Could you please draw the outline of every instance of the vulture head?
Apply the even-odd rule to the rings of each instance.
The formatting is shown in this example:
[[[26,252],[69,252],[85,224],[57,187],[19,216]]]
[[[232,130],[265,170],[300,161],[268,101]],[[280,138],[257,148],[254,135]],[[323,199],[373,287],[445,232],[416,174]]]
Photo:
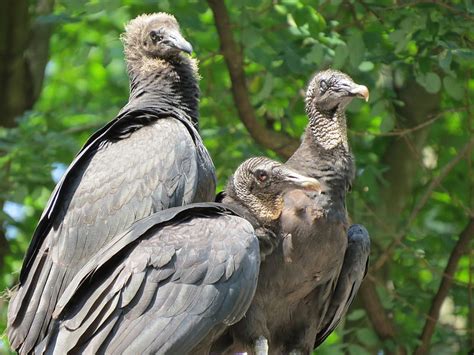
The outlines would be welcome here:
[[[226,190],[226,194],[232,197],[250,210],[261,223],[268,223],[279,218],[283,205],[283,195],[286,191],[296,188],[321,191],[321,186],[318,180],[304,176],[287,167],[280,163],[263,157],[252,158],[247,160],[239,166],[234,174],[230,179]]]
[[[317,73],[310,82],[306,94],[306,109],[310,115],[315,109],[320,112],[332,112],[344,110],[354,97],[362,98],[368,101],[369,97],[369,92],[366,86],[356,84],[349,76],[336,70],[329,69]]]
[[[164,13],[149,14],[141,15],[130,21],[125,27],[125,32],[122,36],[122,40],[124,44],[126,57],[128,61],[141,58],[172,60],[181,58],[181,51],[190,54],[193,50],[191,44],[185,40],[181,34],[179,25],[174,16]]]

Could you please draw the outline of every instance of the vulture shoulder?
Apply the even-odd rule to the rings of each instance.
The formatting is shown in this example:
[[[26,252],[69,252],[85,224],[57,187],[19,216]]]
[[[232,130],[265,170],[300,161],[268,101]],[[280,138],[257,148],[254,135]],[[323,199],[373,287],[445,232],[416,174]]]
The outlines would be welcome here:
[[[233,211],[219,204],[209,203],[169,209],[160,212],[136,222],[129,230],[115,237],[88,262],[72,281],[60,299],[54,314],[58,324],[36,351],[47,353],[129,353],[133,354],[150,353],[188,353],[211,332],[236,322],[242,317],[249,306],[255,291],[260,261],[258,241],[249,222],[235,215]]]

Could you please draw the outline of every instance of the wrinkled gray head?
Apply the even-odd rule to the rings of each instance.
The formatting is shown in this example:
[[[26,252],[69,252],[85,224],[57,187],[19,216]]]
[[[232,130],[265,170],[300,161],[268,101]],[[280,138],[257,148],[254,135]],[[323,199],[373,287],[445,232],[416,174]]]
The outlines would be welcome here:
[[[266,222],[277,219],[281,212],[283,202],[282,197],[285,192],[291,189],[297,188],[321,191],[321,184],[315,179],[301,175],[280,163],[264,157],[249,158],[239,166],[230,181],[227,188],[227,193],[254,213],[255,217],[261,221]]]
[[[356,97],[363,98],[368,102],[369,96],[369,92],[366,86],[356,84],[347,74],[335,70],[329,69],[318,73],[317,73],[309,83],[305,98],[307,112],[311,112],[315,108],[320,111],[329,112],[344,108]]]
[[[122,36],[122,40],[124,44],[127,59],[134,59],[138,56],[153,58],[170,59],[179,57],[181,52],[192,53],[192,45],[184,39],[180,32],[179,25],[174,16],[164,13],[154,13],[141,15],[130,21],[125,27],[126,31]]]

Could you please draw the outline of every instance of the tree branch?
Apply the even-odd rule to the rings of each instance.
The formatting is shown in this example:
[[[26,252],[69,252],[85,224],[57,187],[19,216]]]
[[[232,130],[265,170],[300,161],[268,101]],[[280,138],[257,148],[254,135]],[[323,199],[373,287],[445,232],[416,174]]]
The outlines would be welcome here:
[[[9,254],[10,252],[10,246],[4,232],[3,228],[0,228],[0,270],[3,270],[5,263],[5,256]]]
[[[383,175],[386,183],[381,188],[381,195],[384,201],[390,201],[390,203],[383,204],[381,210],[382,216],[386,217],[392,229],[396,231],[398,219],[393,218],[393,216],[400,216],[405,209],[408,201],[411,196],[419,167],[419,157],[417,156],[425,144],[429,131],[429,126],[423,126],[425,129],[420,129],[402,137],[395,137],[391,139],[382,159],[382,163],[390,168]],[[396,89],[397,98],[405,103],[403,106],[394,106],[397,116],[396,120],[401,126],[401,128],[408,128],[416,127],[430,120],[440,109],[440,94],[430,94],[413,79],[407,81],[403,87]]]
[[[43,82],[45,66],[49,55],[49,41],[51,34],[51,24],[32,21],[33,16],[28,13],[28,0],[8,0],[0,2],[0,38],[3,38],[0,42],[0,98],[0,110],[2,114],[0,118],[0,127],[15,127],[15,118],[23,114],[25,110],[31,109],[39,96]],[[35,9],[35,15],[44,15],[52,12],[54,0],[39,0]]]
[[[388,317],[380,300],[376,292],[374,280],[369,274],[362,284],[359,290],[363,306],[366,310],[370,320],[377,332],[380,339],[383,340],[394,338],[396,334],[394,326],[392,322]]]
[[[12,128],[16,126],[15,119],[26,111],[32,108],[39,96],[43,85],[45,67],[49,57],[49,42],[52,31],[52,24],[44,22],[36,21],[36,16],[46,15],[52,12],[55,0],[38,0],[32,14],[30,14],[29,0],[5,0],[0,2],[0,96],[3,100],[0,100],[0,127]],[[0,270],[6,262],[4,258],[10,251],[2,220],[0,222]],[[0,209],[4,206],[4,200],[0,198]]]
[[[401,123],[401,128],[406,129],[420,126],[423,127],[400,137],[393,137],[384,154],[381,162],[390,168],[383,174],[385,182],[381,187],[381,193],[382,201],[390,201],[390,203],[385,203],[378,207],[378,217],[386,221],[385,225],[389,235],[399,238],[399,234],[396,233],[399,219],[392,217],[401,215],[412,193],[419,162],[418,154],[421,150],[427,138],[430,125],[423,125],[439,110],[440,94],[430,94],[413,79],[406,82],[403,87],[396,88],[397,98],[404,102],[403,106],[394,107],[397,114],[397,122]],[[377,293],[373,282],[366,282],[359,291],[366,311],[373,325],[373,328],[381,339],[391,339],[395,341],[397,336],[395,324],[385,311]],[[373,276],[375,268],[370,268]],[[407,350],[399,349],[399,353]],[[387,259],[392,254],[387,254]]]
[[[259,144],[274,151],[282,157],[286,159],[290,157],[300,144],[298,140],[287,135],[266,128],[258,122],[255,111],[250,101],[245,77],[243,56],[234,39],[232,33],[229,15],[223,0],[208,0],[208,3],[213,13],[221,47],[221,51],[224,58],[230,75],[232,95],[240,118],[243,123],[254,140]]]
[[[430,341],[434,332],[436,324],[438,320],[441,307],[448,293],[453,281],[453,276],[457,268],[461,256],[465,254],[469,247],[469,243],[474,235],[474,217],[471,217],[470,221],[462,232],[451,254],[444,272],[440,285],[436,294],[433,299],[427,319],[420,338],[422,344],[415,350],[415,355],[422,355],[428,353]]]
[[[439,186],[441,182],[463,158],[471,152],[474,148],[474,139],[471,139],[458,153],[449,163],[445,165],[438,176],[432,180],[430,184],[423,195],[410,214],[410,215],[406,224],[407,228],[411,225],[421,210],[426,204],[435,188]],[[393,252],[395,247],[403,240],[406,230],[406,229],[398,234],[386,249],[384,253],[378,258],[372,269],[375,271],[380,269],[389,259]]]

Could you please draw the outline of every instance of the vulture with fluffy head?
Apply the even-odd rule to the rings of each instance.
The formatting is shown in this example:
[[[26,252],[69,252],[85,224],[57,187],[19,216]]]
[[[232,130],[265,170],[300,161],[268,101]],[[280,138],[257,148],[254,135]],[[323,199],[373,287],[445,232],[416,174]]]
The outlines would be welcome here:
[[[301,145],[285,165],[304,175],[318,179],[322,185],[322,193],[294,190],[285,193],[279,231],[283,238],[282,243],[262,261],[256,294],[247,314],[241,321],[229,328],[221,338],[213,344],[213,351],[246,352],[261,354],[309,353],[329,335],[347,311],[366,273],[370,248],[370,238],[364,226],[354,225],[349,228],[345,199],[354,177],[354,165],[348,142],[345,109],[354,97],[368,99],[369,92],[365,86],[358,85],[346,74],[333,70],[326,70],[316,74],[309,83],[306,95],[306,110],[309,117],[309,123]]]
[[[22,354],[30,353],[50,329],[52,314],[64,291],[78,272],[98,250],[139,220],[161,210],[201,201],[212,201],[215,191],[215,173],[211,159],[197,131],[199,91],[196,61],[188,56],[193,47],[181,36],[179,25],[174,17],[164,13],[139,16],[127,24],[123,40],[130,83],[129,101],[114,119],[92,135],[78,154],[53,192],[34,233],[21,271],[19,288],[10,303],[8,314],[8,336],[13,349]]]

